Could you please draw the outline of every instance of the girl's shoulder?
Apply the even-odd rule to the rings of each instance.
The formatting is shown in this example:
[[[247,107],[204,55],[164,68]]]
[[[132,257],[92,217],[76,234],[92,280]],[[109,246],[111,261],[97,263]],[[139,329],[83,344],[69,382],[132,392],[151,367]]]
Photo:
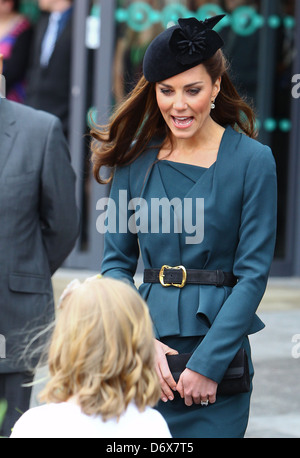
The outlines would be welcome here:
[[[44,437],[51,436],[53,432],[53,427],[59,430],[61,426],[65,425],[69,422],[76,422],[76,417],[81,415],[80,407],[72,403],[64,402],[59,403],[52,403],[41,405],[31,408],[23,414],[13,427],[12,430],[11,438],[34,437]],[[65,429],[63,428],[61,432]]]

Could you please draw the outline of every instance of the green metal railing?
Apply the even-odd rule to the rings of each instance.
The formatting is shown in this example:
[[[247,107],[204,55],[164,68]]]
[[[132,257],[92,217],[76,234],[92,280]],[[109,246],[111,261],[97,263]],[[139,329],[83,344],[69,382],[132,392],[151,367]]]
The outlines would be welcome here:
[[[263,26],[267,26],[273,29],[278,28],[282,26],[286,28],[291,29],[295,27],[295,18],[287,15],[283,17],[276,15],[272,15],[266,19],[251,6],[242,6],[235,9],[231,14],[227,14],[221,6],[209,3],[202,6],[196,11],[190,11],[183,5],[179,3],[168,4],[161,11],[153,9],[147,2],[136,2],[131,4],[128,8],[118,8],[115,14],[116,22],[125,23],[133,30],[139,32],[143,31],[155,24],[159,23],[165,28],[177,22],[178,18],[184,18],[193,16],[200,20],[202,20],[213,15],[220,14],[226,14],[226,17],[214,28],[218,31],[225,27],[230,26],[238,35],[247,36],[253,34]]]
[[[244,36],[248,36],[255,33],[264,26],[274,30],[280,27],[291,30],[295,28],[295,17],[287,15],[282,17],[274,14],[266,18],[260,14],[252,6],[242,6],[235,9],[231,14],[227,14],[219,5],[209,3],[202,6],[196,11],[191,11],[183,5],[175,2],[166,6],[160,10],[156,10],[145,2],[134,2],[126,8],[117,8],[115,14],[115,19],[117,23],[125,24],[131,29],[137,32],[142,32],[156,24],[160,24],[165,28],[177,23],[178,18],[193,16],[200,20],[204,20],[208,17],[218,14],[226,14],[225,18],[214,28],[219,32],[225,27],[230,26],[237,35]],[[288,119],[280,119],[268,118],[263,121],[257,120],[257,129],[263,129],[270,133],[278,130],[284,133],[290,132],[292,127],[292,122]],[[91,15],[100,17],[100,7],[95,4],[91,11]]]

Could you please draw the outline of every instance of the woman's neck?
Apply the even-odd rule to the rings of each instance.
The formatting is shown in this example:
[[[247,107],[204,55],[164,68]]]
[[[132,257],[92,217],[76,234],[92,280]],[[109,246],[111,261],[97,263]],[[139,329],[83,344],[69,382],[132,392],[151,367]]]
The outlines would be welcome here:
[[[201,129],[195,137],[185,139],[172,136],[171,141],[167,140],[160,152],[158,158],[171,160],[177,162],[188,163],[193,165],[197,165],[205,167],[210,167],[216,160],[222,137],[224,132],[224,128],[213,121],[208,123]]]

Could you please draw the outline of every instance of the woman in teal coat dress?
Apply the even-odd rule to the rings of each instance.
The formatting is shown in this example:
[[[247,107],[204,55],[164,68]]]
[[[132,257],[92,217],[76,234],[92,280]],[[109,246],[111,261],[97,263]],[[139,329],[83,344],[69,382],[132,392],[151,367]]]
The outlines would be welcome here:
[[[102,274],[132,282],[140,254],[145,268],[144,281],[139,288],[149,307],[156,336],[157,370],[161,385],[161,401],[157,407],[167,420],[173,437],[243,437],[247,426],[252,385],[250,391],[231,395],[218,395],[217,390],[229,365],[241,347],[247,351],[251,380],[254,373],[248,336],[265,327],[256,312],[264,293],[274,252],[276,233],[276,166],[271,150],[255,140],[253,112],[239,96],[228,76],[225,59],[221,50],[222,40],[212,28],[222,17],[217,17],[201,22],[194,18],[179,20],[179,24],[163,32],[150,44],[144,59],[144,74],[134,90],[114,115],[106,131],[96,126],[92,129],[94,174],[99,183],[104,183],[99,171],[102,166],[111,167],[113,180],[103,227],[105,241]],[[176,384],[169,369],[166,354],[193,353]],[[167,281],[169,267],[175,267],[181,280]],[[192,272],[196,273],[196,279],[192,280]]]

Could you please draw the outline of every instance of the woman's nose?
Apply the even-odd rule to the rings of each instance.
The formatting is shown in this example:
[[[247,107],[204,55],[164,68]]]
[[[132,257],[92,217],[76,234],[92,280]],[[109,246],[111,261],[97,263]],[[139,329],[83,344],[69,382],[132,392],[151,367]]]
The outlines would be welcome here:
[[[187,108],[187,103],[185,101],[184,97],[180,96],[177,96],[173,103],[173,108],[177,110],[183,110]]]

